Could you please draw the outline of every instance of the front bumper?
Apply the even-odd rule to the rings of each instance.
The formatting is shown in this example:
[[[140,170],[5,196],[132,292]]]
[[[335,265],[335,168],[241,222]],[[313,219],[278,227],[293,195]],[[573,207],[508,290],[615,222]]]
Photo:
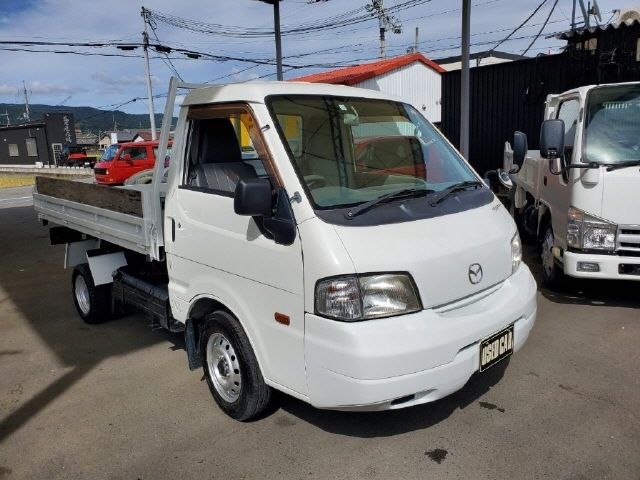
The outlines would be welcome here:
[[[572,277],[601,279],[635,280],[640,282],[640,257],[598,254],[588,254],[573,252],[565,252],[563,256],[564,270],[565,274]],[[599,272],[587,272],[578,270],[578,262],[596,263],[599,267]]]
[[[113,178],[104,175],[96,174],[94,175],[96,182],[96,183],[106,185],[113,185],[117,184],[116,180]]]
[[[333,321],[311,314],[306,314],[305,337],[306,362],[310,404],[320,408],[359,410],[382,410],[398,408],[434,401],[459,390],[479,368],[479,349],[480,341],[514,322],[515,352],[523,346],[535,321],[536,313],[536,284],[528,268],[523,263],[518,271],[507,280],[472,297],[439,308],[397,317],[353,323]]]

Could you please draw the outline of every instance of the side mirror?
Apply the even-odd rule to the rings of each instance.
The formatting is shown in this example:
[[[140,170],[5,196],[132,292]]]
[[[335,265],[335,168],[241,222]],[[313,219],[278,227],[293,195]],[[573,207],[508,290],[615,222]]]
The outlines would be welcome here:
[[[273,215],[272,208],[273,210],[272,189],[269,179],[259,178],[252,178],[250,179],[242,179],[237,183],[234,195],[234,210],[236,214],[240,215],[256,217],[264,217],[268,218]]]
[[[540,153],[543,158],[548,159],[553,159],[558,158],[564,154],[565,125],[563,120],[557,119],[543,120],[540,133]]]
[[[132,159],[130,154],[124,154],[122,158],[122,160],[128,162],[132,162]]]
[[[513,153],[513,163],[521,167],[524,162],[526,155],[528,151],[528,143],[526,134],[519,131],[514,132],[512,145]]]

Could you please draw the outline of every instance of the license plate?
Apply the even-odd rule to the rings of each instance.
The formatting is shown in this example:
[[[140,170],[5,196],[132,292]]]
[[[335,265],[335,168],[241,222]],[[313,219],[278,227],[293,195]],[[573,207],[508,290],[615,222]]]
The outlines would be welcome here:
[[[509,356],[513,353],[514,339],[514,328],[513,324],[506,328],[481,341],[480,346],[480,366],[479,371],[482,372],[490,368]]]

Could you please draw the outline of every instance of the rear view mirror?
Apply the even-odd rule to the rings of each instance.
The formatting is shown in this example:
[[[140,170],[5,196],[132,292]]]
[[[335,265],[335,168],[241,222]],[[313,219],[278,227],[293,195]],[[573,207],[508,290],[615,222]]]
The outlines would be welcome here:
[[[280,187],[276,189],[275,195],[272,195],[272,189],[270,181],[264,178],[241,179],[237,184],[234,196],[234,209],[236,214],[255,217],[256,223],[262,232],[279,244],[284,245],[290,245],[295,241],[297,230],[289,199],[284,188]]]
[[[557,158],[564,154],[565,125],[563,120],[557,119],[549,119],[542,122],[540,136],[540,153],[543,158],[548,159],[552,159]]]
[[[513,153],[513,163],[521,167],[524,162],[526,155],[528,151],[528,143],[526,134],[519,131],[514,132],[512,145]]]
[[[360,123],[359,115],[357,111],[353,106],[349,105],[339,105],[340,112],[342,116],[344,124],[348,126],[358,126]]]
[[[258,217],[271,217],[273,205],[272,200],[272,189],[270,181],[264,178],[251,178],[241,180],[237,183],[234,196],[234,210],[236,214],[240,215]]]

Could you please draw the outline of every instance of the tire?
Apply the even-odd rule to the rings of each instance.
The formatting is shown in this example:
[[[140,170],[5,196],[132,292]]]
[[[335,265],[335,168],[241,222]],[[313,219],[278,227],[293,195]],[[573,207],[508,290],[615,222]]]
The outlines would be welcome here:
[[[536,245],[536,236],[535,231],[532,231],[529,227],[531,220],[528,216],[535,214],[537,219],[537,211],[531,207],[525,206],[522,212],[516,208],[514,202],[511,200],[509,211],[515,222],[523,243]]]
[[[75,266],[72,276],[72,291],[75,306],[81,318],[88,324],[97,324],[108,320],[111,316],[111,285],[95,286],[88,264],[85,263]]]
[[[540,240],[540,250],[542,269],[542,277],[544,285],[550,288],[557,288],[564,282],[564,274],[562,270],[557,264],[554,256],[552,250],[554,243],[554,236],[551,223],[549,222],[544,226]]]
[[[216,311],[206,317],[200,340],[200,354],[205,377],[210,390],[218,406],[229,416],[240,421],[248,421],[262,414],[269,405],[272,395],[272,389],[265,383],[256,358],[249,341],[238,321],[234,316],[224,311]]]

